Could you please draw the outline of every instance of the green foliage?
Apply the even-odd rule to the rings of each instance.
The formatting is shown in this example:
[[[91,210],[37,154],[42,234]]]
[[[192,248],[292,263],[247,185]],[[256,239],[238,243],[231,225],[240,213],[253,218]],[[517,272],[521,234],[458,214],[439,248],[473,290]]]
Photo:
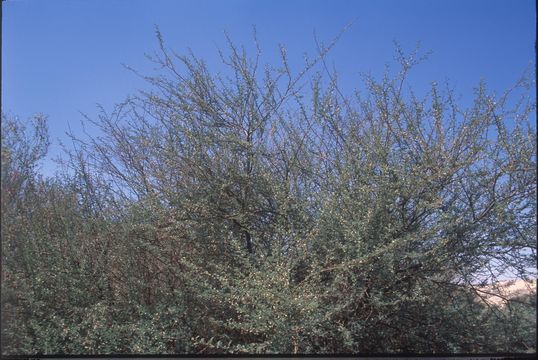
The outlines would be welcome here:
[[[467,111],[459,108],[450,89],[443,91],[435,84],[423,99],[407,89],[406,75],[419,61],[398,49],[400,72],[379,80],[365,76],[366,93],[347,97],[340,91],[335,73],[319,72],[331,47],[320,45],[319,54],[296,73],[290,70],[285,50],[281,48],[281,65],[260,73],[259,50],[251,60],[230,41],[224,75],[213,75],[200,58],[177,56],[167,49],[158,33],[162,52],[153,59],[164,72],[145,77],[154,89],[129,98],[110,113],[102,112],[98,119],[86,119],[100,135],[83,139],[72,135],[75,146],[67,151],[64,172],[46,180],[37,174],[37,165],[49,145],[44,117],[35,117],[32,133],[20,121],[2,116],[2,341],[4,354],[225,353],[345,353],[408,352],[431,353],[480,352],[533,352],[536,348],[536,303],[533,297],[510,300],[504,308],[483,303],[479,283],[492,283],[509,271],[523,279],[536,273],[536,130],[530,118],[536,105],[525,96],[529,83],[524,79],[499,97],[488,93],[483,83],[476,90],[474,103]]]

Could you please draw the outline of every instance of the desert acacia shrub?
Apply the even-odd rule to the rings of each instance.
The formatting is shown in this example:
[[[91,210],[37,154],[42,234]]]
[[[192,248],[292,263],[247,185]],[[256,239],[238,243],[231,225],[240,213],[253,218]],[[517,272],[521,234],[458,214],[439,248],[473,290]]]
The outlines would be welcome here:
[[[536,258],[536,130],[531,120],[535,104],[525,96],[530,82],[524,78],[500,97],[488,92],[483,82],[477,86],[471,108],[460,109],[451,90],[433,84],[425,97],[416,96],[405,81],[418,61],[416,52],[406,56],[398,49],[400,70],[393,78],[388,73],[380,80],[364,77],[365,91],[348,96],[340,89],[336,75],[325,71],[324,59],[331,46],[319,45],[319,54],[294,73],[281,47],[281,65],[261,69],[258,49],[252,59],[230,41],[228,54],[221,53],[227,76],[212,73],[200,58],[177,55],[166,48],[159,33],[160,51],[153,59],[163,70],[159,75],[144,76],[152,87],[86,122],[96,127],[99,135],[85,138],[72,134],[76,148],[68,152],[69,171],[65,178],[40,182],[29,164],[28,178],[43,185],[43,190],[33,187],[19,195],[18,213],[33,213],[32,225],[22,217],[9,217],[2,241],[23,232],[25,259],[5,251],[7,272],[17,269],[19,281],[7,281],[6,290],[19,295],[33,294],[22,302],[6,302],[12,314],[2,331],[10,342],[9,353],[281,353],[525,351],[532,347],[527,313],[502,311],[476,301],[482,291],[477,282],[492,282],[508,270],[523,278],[533,274]],[[33,153],[14,135],[8,134],[6,144],[21,144],[21,158]],[[512,330],[492,336],[498,324]],[[13,172],[2,160],[2,176]],[[59,302],[55,296],[59,291],[65,294]]]

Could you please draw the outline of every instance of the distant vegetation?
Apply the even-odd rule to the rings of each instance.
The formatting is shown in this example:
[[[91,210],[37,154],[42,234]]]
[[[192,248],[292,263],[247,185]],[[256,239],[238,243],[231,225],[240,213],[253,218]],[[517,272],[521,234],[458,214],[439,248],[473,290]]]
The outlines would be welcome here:
[[[400,70],[380,79],[364,76],[364,91],[348,96],[338,87],[337,74],[326,70],[325,57],[331,46],[319,45],[319,54],[294,72],[282,47],[280,64],[264,67],[259,62],[259,52],[250,57],[232,43],[222,58],[227,70],[220,75],[212,74],[200,58],[177,55],[167,49],[158,35],[162,51],[152,59],[162,70],[157,76],[144,76],[153,89],[131,97],[113,110],[85,120],[95,136],[72,135],[74,144],[66,149],[64,168],[54,177],[43,178],[36,169],[49,146],[46,117],[38,116],[27,123],[2,114],[1,222],[2,252],[2,354],[223,353],[376,353],[534,352],[536,348],[536,297],[530,295],[499,308],[478,300],[486,284],[509,272],[526,279],[536,266],[536,129],[533,116],[536,105],[527,92],[534,81],[524,78],[506,93],[494,95],[480,82],[470,108],[460,108],[451,89],[433,83],[426,97],[415,96],[406,80],[420,56],[396,50]]]

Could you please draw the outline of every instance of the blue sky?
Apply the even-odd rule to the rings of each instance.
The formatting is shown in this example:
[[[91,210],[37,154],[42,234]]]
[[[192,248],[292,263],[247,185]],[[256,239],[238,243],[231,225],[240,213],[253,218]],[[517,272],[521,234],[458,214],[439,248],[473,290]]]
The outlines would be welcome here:
[[[315,53],[314,31],[321,40],[328,41],[352,20],[355,24],[345,33],[329,57],[329,61],[338,71],[346,90],[359,85],[360,73],[368,72],[380,76],[386,63],[391,63],[394,53],[393,41],[397,41],[409,51],[420,41],[422,49],[433,51],[428,61],[419,67],[411,79],[417,88],[424,88],[432,81],[449,81],[464,100],[471,98],[473,86],[485,78],[490,89],[500,91],[508,87],[528,68],[534,66],[535,5],[533,0],[291,0],[73,0],[8,0],[3,2],[2,49],[2,112],[26,118],[38,112],[48,115],[52,140],[51,157],[59,153],[58,139],[63,141],[69,124],[77,132],[82,112],[95,117],[98,103],[109,109],[116,103],[147,85],[121,65],[127,64],[144,72],[151,72],[153,67],[143,55],[157,49],[154,27],[158,25],[168,46],[181,54],[192,48],[196,55],[206,60],[211,68],[218,70],[218,47],[225,47],[225,30],[237,44],[252,45],[252,28],[255,24],[265,60],[275,63],[278,53],[278,44],[285,44],[291,60],[300,63],[303,53]],[[43,171],[51,174],[53,164],[46,161]]]

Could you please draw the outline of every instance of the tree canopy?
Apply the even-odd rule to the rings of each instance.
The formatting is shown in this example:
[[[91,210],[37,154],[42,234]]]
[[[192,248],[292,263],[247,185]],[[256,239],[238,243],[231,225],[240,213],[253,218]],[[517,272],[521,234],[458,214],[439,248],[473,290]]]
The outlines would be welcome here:
[[[38,116],[29,124],[2,114],[2,354],[225,353],[381,353],[534,352],[536,348],[536,297],[512,299],[502,308],[483,301],[485,288],[508,273],[523,279],[536,276],[536,152],[535,101],[529,97],[530,77],[524,77],[500,96],[490,92],[483,81],[475,88],[471,107],[461,108],[451,88],[433,83],[426,96],[418,96],[407,81],[409,72],[422,60],[417,51],[407,54],[397,47],[398,72],[379,78],[363,76],[363,90],[346,95],[339,86],[337,73],[329,71],[324,59],[334,44],[318,44],[318,54],[297,71],[293,71],[283,46],[277,66],[259,64],[260,49],[252,56],[231,42],[221,56],[226,72],[213,74],[201,58],[173,53],[157,32],[161,51],[150,59],[162,69],[158,75],[142,75],[152,88],[129,97],[110,111],[84,121],[98,130],[94,135],[71,134],[74,146],[66,149],[64,172],[44,179],[35,168],[49,146],[46,117]]]

